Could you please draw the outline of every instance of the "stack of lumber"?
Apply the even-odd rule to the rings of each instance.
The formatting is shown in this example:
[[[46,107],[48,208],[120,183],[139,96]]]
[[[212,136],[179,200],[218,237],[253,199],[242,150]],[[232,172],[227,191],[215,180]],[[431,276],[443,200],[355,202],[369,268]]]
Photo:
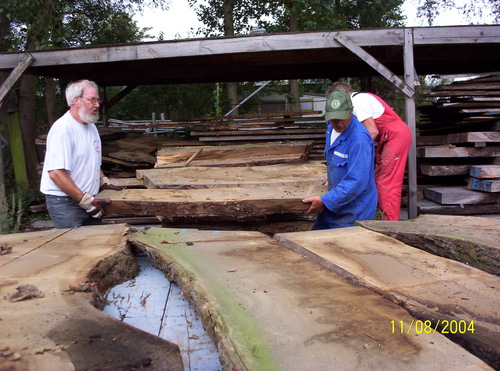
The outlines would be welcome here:
[[[326,166],[318,161],[307,161],[312,142],[295,142],[277,143],[254,143],[237,145],[168,147],[158,150],[156,169],[137,169],[137,181],[148,189],[128,189],[121,192],[107,191],[99,193],[98,197],[111,198],[112,204],[106,207],[106,212],[114,217],[123,216],[151,217],[156,215],[164,224],[195,223],[207,223],[214,228],[220,228],[222,224],[229,229],[229,222],[239,227],[244,223],[258,229],[257,224],[261,225],[269,222],[296,221],[309,230],[313,216],[306,214],[309,205],[302,202],[303,198],[324,194],[326,190]]]
[[[500,213],[498,194],[486,194],[477,191],[480,187],[478,181],[471,181],[471,186],[467,186],[472,167],[499,164],[500,150],[500,76],[487,76],[454,83],[437,87],[426,95],[434,99],[434,104],[419,108],[423,121],[418,125],[417,148],[417,162],[420,170],[418,184],[425,198],[419,205],[419,213],[449,214],[448,213],[467,215],[474,214]]]
[[[168,123],[164,122],[150,125],[136,126],[136,128],[142,128],[146,129],[153,128],[184,127],[190,131],[190,136],[197,138],[201,142],[208,142],[212,144],[222,145],[230,143],[248,143],[278,141],[313,140],[314,144],[311,157],[321,159],[323,154],[325,133],[325,123],[320,111],[309,111],[307,112],[287,112],[272,114],[261,114],[203,117],[177,118]]]
[[[499,343],[498,338],[499,325],[497,309],[500,303],[495,291],[499,284],[499,278],[463,264],[424,252],[383,235],[358,227],[340,229],[279,234],[271,238],[257,232],[154,228],[131,236],[130,241],[139,248],[146,250],[168,277],[178,283],[188,300],[193,303],[219,350],[224,369],[253,370],[350,370],[354,369],[415,370],[491,369],[498,366]],[[459,346],[443,335],[451,333]]]

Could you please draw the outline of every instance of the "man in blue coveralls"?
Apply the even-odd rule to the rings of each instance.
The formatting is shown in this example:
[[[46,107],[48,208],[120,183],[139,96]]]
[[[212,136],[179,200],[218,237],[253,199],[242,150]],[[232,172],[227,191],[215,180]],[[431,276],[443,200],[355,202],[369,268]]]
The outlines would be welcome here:
[[[327,163],[328,191],[325,195],[306,198],[303,202],[312,204],[307,212],[319,214],[312,230],[338,228],[354,226],[354,220],[370,220],[374,218],[377,205],[377,192],[374,177],[374,145],[369,133],[363,124],[359,122],[353,114],[353,107],[351,99],[344,91],[334,91],[329,96],[326,103],[325,116],[328,125],[326,134],[325,155]]]

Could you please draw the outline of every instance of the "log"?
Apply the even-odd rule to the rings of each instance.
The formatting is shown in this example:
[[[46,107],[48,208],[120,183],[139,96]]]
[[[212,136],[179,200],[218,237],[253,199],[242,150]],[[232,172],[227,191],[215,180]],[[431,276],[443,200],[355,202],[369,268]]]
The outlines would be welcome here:
[[[497,334],[500,330],[500,323],[497,311],[500,306],[500,298],[497,292],[500,282],[499,278],[463,264],[436,256],[404,244],[387,236],[358,227],[340,229],[282,234],[275,235],[276,239],[291,249],[351,281],[367,287],[406,309],[414,316],[423,321],[428,321],[428,331],[445,333],[466,348],[496,368],[500,365],[500,338]],[[406,324],[404,331],[411,332],[410,324]],[[461,331],[456,330],[460,322],[462,327]],[[454,323],[454,330],[450,329],[450,323]]]
[[[373,231],[385,234],[406,244],[434,254],[461,262],[495,275],[500,275],[500,232],[498,219],[482,217],[466,216],[434,215],[421,215],[415,219],[407,221],[360,221],[356,224]]]
[[[178,189],[131,189],[120,191],[104,190],[95,197],[102,198],[109,198],[112,202],[104,208],[107,213],[118,215],[158,215],[171,221],[175,217],[196,219],[203,218],[219,218],[219,220],[231,220],[242,221],[263,218],[273,215],[281,215],[285,218],[304,216],[310,205],[303,203],[302,199],[311,196],[324,194],[327,190],[326,186],[311,184],[296,184],[273,188],[260,188],[254,187],[242,188],[238,187],[182,190]]]
[[[377,294],[349,282],[312,261],[282,246],[276,241],[257,232],[225,231],[210,231],[152,228],[142,233],[138,233],[131,237],[131,242],[152,255],[155,262],[170,278],[178,283],[187,299],[191,301],[218,347],[224,368],[239,370],[323,370],[382,369],[386,370],[473,369],[489,369],[487,365],[438,333],[423,334],[391,332],[391,321],[411,322],[412,318],[406,311]]]
[[[485,204],[498,202],[500,199],[499,195],[492,193],[486,193],[469,190],[465,187],[458,186],[454,187],[433,187],[424,189],[424,196],[429,199],[438,203],[450,205],[451,204],[459,205],[470,204]]]
[[[157,153],[157,157],[156,168],[165,167],[182,167],[190,157],[202,149],[195,159],[191,162],[190,166],[245,166],[307,161],[313,142],[310,141],[302,142],[253,144],[214,146],[170,148],[162,148]]]
[[[142,179],[147,188],[152,189],[190,189],[232,187],[278,187],[288,185],[310,183],[321,185],[327,180],[326,167],[321,161],[308,161],[299,163],[256,166],[233,167],[229,170],[224,167],[220,168],[214,167],[177,168],[161,169],[163,168],[136,170],[137,177]]]
[[[98,226],[5,235],[0,235],[0,243],[9,243],[13,247],[10,254],[0,255],[0,284],[3,300],[0,301],[0,346],[2,353],[0,360],[0,370],[111,370],[140,369],[151,367],[157,370],[183,370],[182,360],[178,346],[129,326],[101,312],[95,306],[102,307],[102,296],[111,286],[132,278],[138,273],[138,266],[126,243],[127,228],[123,225]],[[21,292],[26,300],[18,301],[7,300]]]

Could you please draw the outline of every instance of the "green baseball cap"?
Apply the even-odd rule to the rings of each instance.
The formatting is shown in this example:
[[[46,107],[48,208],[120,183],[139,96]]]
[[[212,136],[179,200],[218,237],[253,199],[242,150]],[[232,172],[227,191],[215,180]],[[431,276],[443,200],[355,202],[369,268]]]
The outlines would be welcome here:
[[[326,104],[325,111],[325,118],[327,121],[332,120],[345,120],[348,116],[353,106],[350,98],[348,94],[342,91],[333,91],[328,97]]]

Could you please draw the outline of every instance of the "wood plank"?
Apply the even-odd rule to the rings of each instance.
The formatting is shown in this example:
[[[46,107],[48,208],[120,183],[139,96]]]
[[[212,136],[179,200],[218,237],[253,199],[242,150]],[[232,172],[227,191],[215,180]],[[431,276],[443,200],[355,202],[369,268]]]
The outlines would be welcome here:
[[[500,146],[490,146],[478,148],[468,147],[442,146],[435,146],[433,147],[421,147],[417,148],[417,157],[433,158],[438,157],[455,157],[500,157]]]
[[[282,218],[304,216],[309,206],[301,201],[304,197],[326,194],[327,187],[313,184],[297,184],[278,187],[272,189],[268,187],[258,187],[243,188],[239,187],[223,188],[195,189],[131,189],[120,191],[105,190],[99,193],[96,197],[105,198],[110,198],[111,203],[105,207],[105,211],[110,214],[123,215],[159,215],[170,220],[176,217],[199,219],[200,218],[218,218],[222,220],[233,220],[237,221],[252,220],[273,215],[282,215]]]
[[[470,174],[472,177],[479,178],[500,178],[500,165],[473,165],[470,170]]]
[[[321,161],[310,161],[298,163],[255,166],[233,167],[229,170],[225,168],[209,167],[156,169],[145,169],[136,172],[140,173],[146,188],[153,189],[191,189],[210,188],[233,187],[275,187],[296,184],[312,183],[320,185],[326,181],[326,167]]]
[[[184,370],[178,346],[124,324],[120,321],[106,315],[95,307],[101,305],[102,296],[112,285],[134,277],[138,272],[138,266],[126,243],[127,228],[123,225],[85,227],[62,230],[45,234],[36,232],[1,236],[3,241],[11,240],[13,244],[12,254],[20,256],[0,266],[0,286],[4,300],[0,300],[0,323],[2,356],[0,360],[0,369],[5,370],[40,370],[141,369],[152,364],[159,369]],[[7,297],[30,284],[42,293],[36,297],[21,301],[9,301]]]
[[[128,188],[143,188],[145,187],[144,182],[139,179],[133,178],[108,178],[110,179],[110,183],[117,186]]]
[[[420,199],[417,204],[417,210],[419,214],[433,214],[456,215],[467,215],[490,214],[500,214],[500,204],[496,203],[484,204],[460,205],[442,205],[427,199]]]
[[[432,136],[421,136],[417,137],[417,145],[426,145],[449,144],[469,143],[484,142],[500,142],[500,132],[491,131],[493,132],[469,132],[455,133],[446,135]]]
[[[404,244],[387,236],[358,227],[340,229],[282,234],[276,235],[275,238],[290,248],[346,278],[363,286],[367,287],[402,306],[418,318],[430,321],[430,329],[447,330],[438,326],[438,320],[442,325],[444,321],[466,324],[474,323],[474,331],[465,331],[454,334],[453,338],[489,362],[492,367],[499,367],[500,339],[497,335],[500,330],[500,324],[497,311],[500,306],[500,298],[496,289],[500,283],[500,278],[494,276],[460,263],[436,256]],[[405,332],[411,324],[406,324]]]
[[[500,234],[499,223],[497,219],[483,217],[448,215],[420,215],[416,219],[405,221],[361,221],[356,224],[373,231],[385,234],[406,244],[434,254],[461,262],[495,275],[500,275]]]
[[[410,323],[412,319],[406,311],[377,294],[349,282],[312,261],[282,246],[276,241],[256,232],[207,231],[153,228],[132,237],[131,242],[148,252],[165,273],[180,285],[186,297],[193,303],[218,347],[225,369],[252,370],[326,370],[375,369],[394,370],[409,369],[416,370],[443,369],[488,368],[485,364],[438,333],[424,334],[409,334],[391,333],[390,320]],[[361,297],[364,305],[359,305]]]
[[[165,167],[181,167],[190,157],[201,149],[203,150],[192,162],[190,166],[240,166],[259,165],[290,162],[296,162],[307,161],[313,142],[311,141],[303,141],[301,142],[277,143],[248,144],[217,146],[189,147],[173,148],[162,148],[157,153],[156,168]]]
[[[481,204],[494,203],[500,200],[500,195],[490,193],[486,193],[469,190],[465,187],[457,186],[452,187],[432,187],[424,189],[424,197],[436,202],[449,205],[456,204],[462,205],[465,204]]]
[[[500,179],[496,180],[479,179],[473,178],[469,178],[467,188],[471,190],[474,190],[486,192],[500,192]]]
[[[421,173],[428,176],[440,176],[461,175],[467,175],[470,171],[471,165],[435,165],[421,164],[420,169]]]
[[[319,139],[324,139],[325,134],[285,134],[281,135],[244,135],[236,137],[232,136],[224,136],[204,137],[200,137],[199,140],[203,142],[208,142],[231,141],[241,141],[245,140],[249,141],[253,140],[266,141],[274,140],[279,141],[298,140]]]

